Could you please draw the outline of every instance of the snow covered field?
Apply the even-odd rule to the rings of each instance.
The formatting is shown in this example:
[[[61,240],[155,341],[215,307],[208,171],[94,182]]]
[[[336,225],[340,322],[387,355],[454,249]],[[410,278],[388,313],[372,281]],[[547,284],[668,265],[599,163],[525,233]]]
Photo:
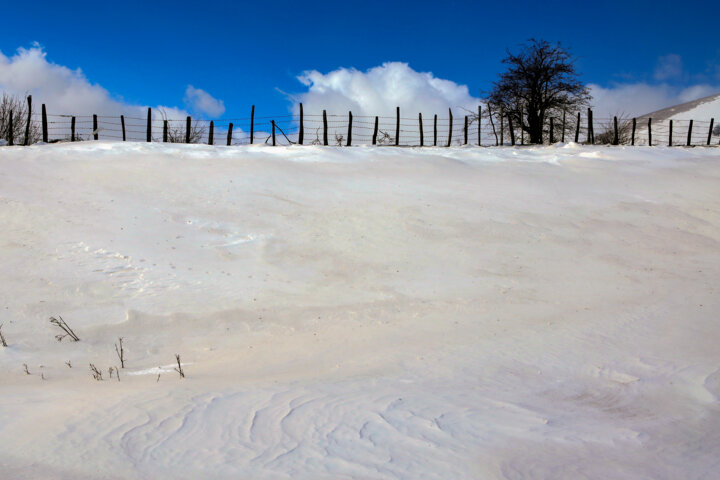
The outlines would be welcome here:
[[[0,476],[4,479],[240,479],[462,479],[710,479],[720,470],[720,149],[616,147],[437,148],[219,147],[130,143],[87,142],[0,149],[0,322],[9,346],[0,350]],[[82,341],[56,341],[48,317],[62,315]],[[108,379],[107,368],[120,365],[112,345],[124,336],[127,362],[119,381]],[[187,377],[182,380],[172,368],[176,352],[181,355]],[[92,380],[89,362],[104,370],[104,381]]]

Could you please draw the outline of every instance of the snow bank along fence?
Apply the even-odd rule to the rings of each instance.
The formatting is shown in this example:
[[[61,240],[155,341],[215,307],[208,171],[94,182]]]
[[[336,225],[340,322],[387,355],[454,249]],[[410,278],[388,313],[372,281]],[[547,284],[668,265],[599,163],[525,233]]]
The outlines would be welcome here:
[[[422,113],[415,117],[402,117],[398,106],[395,116],[353,116],[352,111],[342,115],[329,114],[324,110],[319,114],[305,114],[301,103],[298,115],[256,116],[253,105],[249,117],[214,120],[186,119],[167,119],[148,108],[146,117],[89,115],[83,116],[48,114],[44,103],[39,114],[32,111],[32,97],[28,97],[28,114],[23,138],[13,138],[12,111],[6,121],[7,143],[12,146],[18,142],[27,145],[34,141],[30,125],[41,123],[42,142],[98,140],[103,139],[134,141],[239,145],[261,143],[276,145],[336,145],[348,146],[362,144],[402,146],[438,146],[467,145],[494,146],[526,144],[526,134],[514,124],[510,116],[478,107],[477,112],[463,110],[459,116],[449,109],[446,117],[423,118]],[[695,146],[719,144],[713,140],[720,136],[720,126],[714,126],[714,118],[708,121],[688,120],[655,120],[647,117],[633,118],[606,118],[594,119],[592,110],[588,109],[585,116],[564,114],[549,117],[543,131],[544,144],[570,141],[589,144]]]

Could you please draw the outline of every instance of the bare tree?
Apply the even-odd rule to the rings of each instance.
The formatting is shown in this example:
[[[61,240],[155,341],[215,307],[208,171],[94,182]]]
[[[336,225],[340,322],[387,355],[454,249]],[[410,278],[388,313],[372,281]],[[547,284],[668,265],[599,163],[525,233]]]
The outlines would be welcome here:
[[[12,136],[15,144],[21,144],[25,142],[26,129],[28,122],[28,107],[27,100],[23,97],[11,95],[4,92],[0,98],[0,139],[8,140],[10,136],[9,128],[10,124],[10,112],[12,112]],[[28,131],[28,144],[37,143],[41,138],[41,130],[39,125],[31,119]]]
[[[504,115],[511,116],[513,123],[529,134],[530,143],[543,143],[543,126],[548,115],[561,116],[563,111],[570,115],[586,105],[591,99],[588,89],[580,80],[574,66],[574,59],[567,50],[558,43],[555,47],[546,41],[533,39],[523,45],[520,52],[516,54],[507,51],[507,56],[502,62],[508,66],[508,70],[501,74],[487,98],[488,103],[496,111],[503,111]]]

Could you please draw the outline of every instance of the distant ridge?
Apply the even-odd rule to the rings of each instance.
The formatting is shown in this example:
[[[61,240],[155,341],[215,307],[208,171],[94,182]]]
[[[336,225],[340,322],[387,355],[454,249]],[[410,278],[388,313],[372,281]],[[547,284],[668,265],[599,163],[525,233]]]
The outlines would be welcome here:
[[[651,117],[660,121],[672,118],[692,119],[692,118],[705,120],[713,117],[720,118],[720,93],[662,109],[640,116],[643,117]]]

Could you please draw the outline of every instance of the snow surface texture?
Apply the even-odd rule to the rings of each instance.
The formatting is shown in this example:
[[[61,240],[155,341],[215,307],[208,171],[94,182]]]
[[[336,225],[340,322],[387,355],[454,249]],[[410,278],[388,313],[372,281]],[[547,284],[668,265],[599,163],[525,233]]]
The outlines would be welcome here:
[[[226,147],[88,142],[0,149],[0,270],[0,319],[9,347],[0,349],[0,477],[10,479],[305,478],[412,479],[710,479],[720,471],[720,294],[720,150],[713,148],[613,147],[439,148]],[[82,340],[56,342],[48,317],[62,315]],[[107,367],[119,365],[112,345],[123,336],[127,358],[120,382],[108,379]],[[173,372],[174,353],[182,355],[186,379]],[[105,371],[102,382],[91,379],[89,362]]]

